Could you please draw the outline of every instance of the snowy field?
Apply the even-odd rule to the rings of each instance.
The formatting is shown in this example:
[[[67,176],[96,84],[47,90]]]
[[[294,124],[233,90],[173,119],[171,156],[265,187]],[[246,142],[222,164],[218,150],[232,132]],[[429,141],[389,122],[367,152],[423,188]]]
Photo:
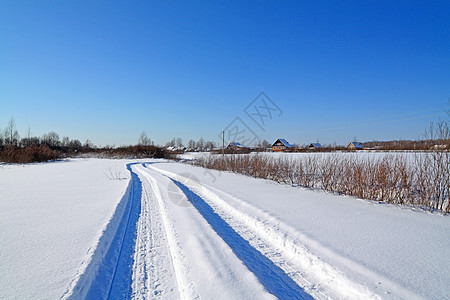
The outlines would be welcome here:
[[[124,160],[72,160],[66,161],[25,165],[0,165],[0,299],[59,299],[85,269],[102,234],[113,214],[127,187],[130,176]]]
[[[208,170],[180,163],[157,160],[129,164],[133,161],[89,159],[30,165],[4,165],[0,167],[0,299],[112,298],[155,299],[270,299],[277,298],[328,299],[450,299],[450,217],[293,187],[231,173]]]

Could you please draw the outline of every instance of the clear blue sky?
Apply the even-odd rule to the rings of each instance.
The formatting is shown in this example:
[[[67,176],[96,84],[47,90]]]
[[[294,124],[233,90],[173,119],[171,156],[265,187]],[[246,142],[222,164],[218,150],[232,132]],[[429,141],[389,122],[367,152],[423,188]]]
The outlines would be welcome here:
[[[313,142],[346,144],[355,137],[362,141],[418,138],[429,123],[443,116],[443,109],[450,95],[450,1],[153,1],[36,1],[2,0],[0,4],[0,129],[4,128],[10,118],[14,117],[21,135],[30,127],[32,134],[40,136],[50,131],[83,141],[89,139],[98,144],[134,144],[143,130],[157,143],[162,144],[174,137],[180,137],[185,141],[202,138],[219,142],[218,133],[238,116],[251,127],[242,110],[263,90],[283,112],[256,133],[272,142],[279,136],[299,145]]]

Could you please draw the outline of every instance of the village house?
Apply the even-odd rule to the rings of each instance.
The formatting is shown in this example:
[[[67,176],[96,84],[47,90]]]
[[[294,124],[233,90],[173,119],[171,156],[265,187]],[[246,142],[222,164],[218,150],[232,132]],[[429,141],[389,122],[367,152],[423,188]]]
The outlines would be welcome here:
[[[315,150],[323,148],[321,147],[323,146],[319,143],[311,143],[308,147],[309,150]]]
[[[226,148],[225,150],[230,151],[229,153],[238,153],[236,152],[243,153],[247,153],[251,152],[252,149],[250,147],[244,146],[238,142],[231,142]]]
[[[359,142],[352,142],[346,147],[350,150],[363,150],[363,147],[361,143]]]
[[[291,151],[295,149],[295,146],[290,144],[284,139],[277,139],[275,143],[272,146],[272,151],[276,152],[283,151]]]
[[[243,148],[248,148],[244,146],[237,142],[231,142],[226,148],[226,149],[233,150],[237,150]]]

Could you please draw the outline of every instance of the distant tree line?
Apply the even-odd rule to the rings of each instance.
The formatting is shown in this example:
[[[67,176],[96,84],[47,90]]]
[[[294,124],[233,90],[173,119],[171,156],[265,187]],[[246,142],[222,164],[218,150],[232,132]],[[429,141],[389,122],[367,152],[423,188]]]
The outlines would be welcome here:
[[[174,138],[170,141],[165,144],[165,148],[177,148],[177,150],[198,151],[210,151],[218,147],[218,146],[215,142],[211,141],[205,141],[202,136],[198,141],[192,140],[191,138],[186,145],[184,144],[182,139],[180,138]]]
[[[165,144],[164,148],[155,145],[145,132],[141,134],[136,145],[116,147],[112,146],[97,147],[88,139],[83,143],[77,139],[71,139],[66,136],[60,137],[56,132],[51,131],[39,137],[32,135],[29,128],[24,138],[19,135],[14,118],[11,118],[5,128],[0,130],[0,161],[10,163],[21,163],[47,161],[67,157],[72,157],[90,153],[98,156],[107,157],[163,157],[172,158],[175,154],[187,151],[208,151],[221,153],[221,145],[211,141],[205,141],[202,137],[197,141],[190,139],[185,146],[181,138],[174,138]],[[448,122],[450,117],[450,99],[445,110],[447,118],[431,124],[425,133],[423,139],[414,141],[409,140],[393,141],[375,141],[362,143],[364,148],[386,151],[401,150],[441,150],[448,155],[450,147],[450,138]],[[295,151],[303,151],[326,152],[347,150],[346,146],[339,146],[335,144],[312,150],[307,147],[295,148]],[[266,140],[260,141],[252,150],[260,152],[265,151],[273,145]]]
[[[362,143],[364,148],[372,148],[378,150],[392,151],[401,150],[429,150],[440,141],[436,140],[395,140],[393,141],[374,141],[366,142]]]
[[[52,131],[42,135],[42,137],[32,136],[31,129],[28,129],[26,136],[21,138],[16,126],[14,118],[11,118],[6,127],[2,131],[0,128],[0,161],[8,163],[20,163],[41,162],[84,155],[94,155],[98,157],[127,158],[143,158],[147,157],[168,158],[172,158],[172,153],[154,145],[143,131],[136,145],[116,147],[111,146],[97,147],[88,139],[83,143],[77,139],[71,139],[66,136],[61,137],[56,132]]]
[[[88,139],[82,144],[78,139],[70,139],[66,136],[61,139],[57,132],[51,131],[39,137],[31,135],[31,131],[29,128],[26,137],[21,138],[17,130],[14,118],[11,118],[4,130],[0,130],[0,147],[7,148],[7,147],[24,148],[34,146],[38,147],[41,146],[45,146],[53,150],[61,151],[65,153],[68,152],[77,152],[85,150],[89,150],[95,147],[92,142]]]

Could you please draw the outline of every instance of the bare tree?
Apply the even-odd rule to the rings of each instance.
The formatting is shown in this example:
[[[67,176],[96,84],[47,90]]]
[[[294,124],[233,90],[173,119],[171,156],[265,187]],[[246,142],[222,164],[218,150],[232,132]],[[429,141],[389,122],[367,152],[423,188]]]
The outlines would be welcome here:
[[[60,145],[60,138],[58,134],[56,132],[52,131],[47,134],[44,134],[42,138],[42,142],[51,148],[59,147]]]
[[[197,143],[197,146],[201,152],[202,151],[204,150],[204,140],[202,136]]]
[[[31,131],[30,127],[28,127],[27,134],[26,138],[21,140],[23,145],[23,146],[27,147],[31,146]],[[23,140],[25,140],[24,142]]]
[[[444,108],[444,110],[446,113],[448,118],[450,118],[450,98],[448,99],[447,108]]]
[[[176,141],[176,145],[178,148],[182,148],[183,147],[183,143],[181,138],[177,138]]]
[[[272,144],[270,143],[265,139],[264,139],[261,144],[261,147],[265,149],[266,148],[270,148]]]
[[[138,142],[139,145],[147,146],[151,145],[151,139],[147,137],[147,135],[145,131],[144,130],[141,134],[139,139]]]
[[[215,143],[211,141],[207,141],[206,144],[206,149],[209,151],[213,150],[215,146]]]
[[[81,150],[82,149],[82,145],[80,141],[76,139],[75,140],[71,140],[69,144],[69,149],[75,152],[77,152]]]
[[[4,131],[4,136],[5,144],[8,146],[17,146],[20,138],[18,131],[16,130],[16,126],[14,118],[11,118],[7,126]]]
[[[195,141],[191,139],[190,141],[189,139],[188,146],[189,148],[194,149],[196,148],[196,143]]]
[[[176,143],[176,139],[174,137],[173,139],[165,144],[165,146],[166,148],[171,147],[175,147]]]
[[[83,147],[86,149],[90,149],[94,148],[94,144],[88,139],[87,139],[84,144]]]
[[[61,146],[64,147],[69,147],[69,143],[70,143],[69,137],[65,136],[65,138],[64,136],[61,142]]]

